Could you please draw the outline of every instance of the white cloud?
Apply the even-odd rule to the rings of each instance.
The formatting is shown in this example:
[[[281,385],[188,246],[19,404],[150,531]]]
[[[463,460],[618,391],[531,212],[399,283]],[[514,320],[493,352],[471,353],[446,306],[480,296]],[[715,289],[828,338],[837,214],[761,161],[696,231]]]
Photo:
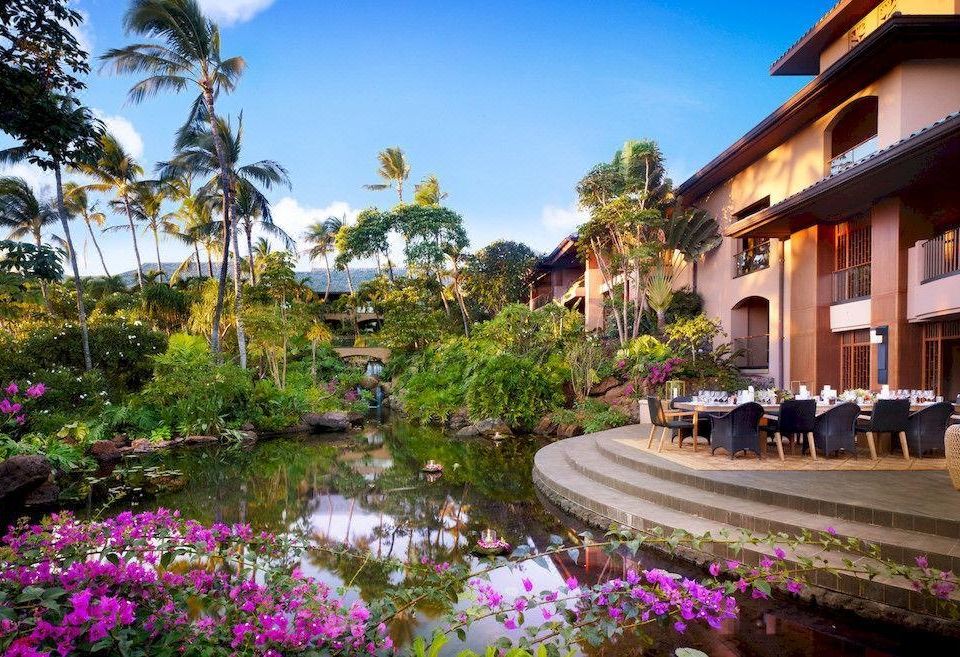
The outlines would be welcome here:
[[[256,15],[273,4],[274,0],[199,0],[199,4],[205,13],[212,19],[225,25],[230,25],[248,21]]]
[[[93,112],[96,118],[100,119],[105,125],[107,129],[133,157],[138,159],[142,157],[144,152],[144,146],[143,139],[134,126],[129,120],[122,116],[116,115],[108,115],[99,110],[95,109]]]
[[[44,170],[37,166],[27,163],[17,163],[12,165],[0,166],[0,177],[12,176],[22,178],[28,183],[38,197],[42,199],[47,198],[52,198],[54,195],[55,178],[53,172]]]
[[[574,231],[578,226],[584,223],[588,220],[589,214],[577,207],[576,203],[572,203],[569,207],[562,207],[551,205],[544,206],[541,215],[541,222],[543,226],[552,231],[557,232],[569,233]]]
[[[308,226],[316,222],[325,220],[331,217],[341,218],[345,216],[348,223],[355,221],[359,211],[351,207],[346,201],[335,201],[324,207],[316,208],[303,206],[294,198],[287,196],[272,204],[271,209],[274,222],[298,242],[298,249],[304,252],[302,240]],[[301,257],[301,266],[310,267],[309,263],[305,257]]]

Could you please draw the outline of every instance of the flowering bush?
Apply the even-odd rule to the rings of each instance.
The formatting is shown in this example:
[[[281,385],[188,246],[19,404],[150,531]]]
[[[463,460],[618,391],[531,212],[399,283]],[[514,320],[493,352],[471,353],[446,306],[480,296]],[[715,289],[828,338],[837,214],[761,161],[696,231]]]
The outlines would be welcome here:
[[[682,366],[684,362],[682,358],[670,358],[663,362],[649,364],[645,369],[645,374],[642,378],[642,382],[647,390],[651,391],[655,390],[667,382]]]
[[[16,435],[23,432],[28,421],[27,408],[33,401],[43,396],[47,390],[45,384],[40,382],[30,385],[23,391],[16,381],[11,381],[2,391],[0,398],[0,432]]]

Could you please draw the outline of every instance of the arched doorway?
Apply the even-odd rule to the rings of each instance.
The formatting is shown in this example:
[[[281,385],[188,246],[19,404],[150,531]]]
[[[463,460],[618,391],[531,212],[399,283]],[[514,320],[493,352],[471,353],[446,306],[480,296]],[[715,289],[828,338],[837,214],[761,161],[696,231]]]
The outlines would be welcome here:
[[[832,120],[825,132],[825,153],[828,164],[828,175],[836,174],[851,166],[863,158],[878,150],[878,98],[874,95],[853,100]]]
[[[731,315],[731,336],[734,348],[741,352],[737,359],[737,366],[742,369],[759,370],[768,370],[770,353],[769,343],[770,305],[768,300],[762,297],[752,296],[742,300],[733,307]]]

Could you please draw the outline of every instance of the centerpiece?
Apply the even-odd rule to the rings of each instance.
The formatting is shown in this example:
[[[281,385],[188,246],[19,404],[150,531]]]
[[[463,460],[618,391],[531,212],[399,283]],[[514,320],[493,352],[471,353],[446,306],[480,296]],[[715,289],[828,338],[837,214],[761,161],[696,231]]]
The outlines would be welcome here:
[[[480,537],[474,547],[474,553],[483,556],[498,556],[506,554],[510,551],[511,545],[503,539],[498,536],[496,531],[488,528],[483,530]]]

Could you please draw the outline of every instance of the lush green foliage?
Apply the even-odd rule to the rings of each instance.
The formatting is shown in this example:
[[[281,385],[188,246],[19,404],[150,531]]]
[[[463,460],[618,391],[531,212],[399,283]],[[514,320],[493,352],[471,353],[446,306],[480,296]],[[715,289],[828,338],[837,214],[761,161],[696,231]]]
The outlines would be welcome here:
[[[585,433],[591,433],[625,425],[631,422],[630,417],[624,412],[597,399],[587,398],[581,401],[576,402],[573,408],[558,410],[551,415],[552,422],[563,425],[574,425],[582,427]]]

